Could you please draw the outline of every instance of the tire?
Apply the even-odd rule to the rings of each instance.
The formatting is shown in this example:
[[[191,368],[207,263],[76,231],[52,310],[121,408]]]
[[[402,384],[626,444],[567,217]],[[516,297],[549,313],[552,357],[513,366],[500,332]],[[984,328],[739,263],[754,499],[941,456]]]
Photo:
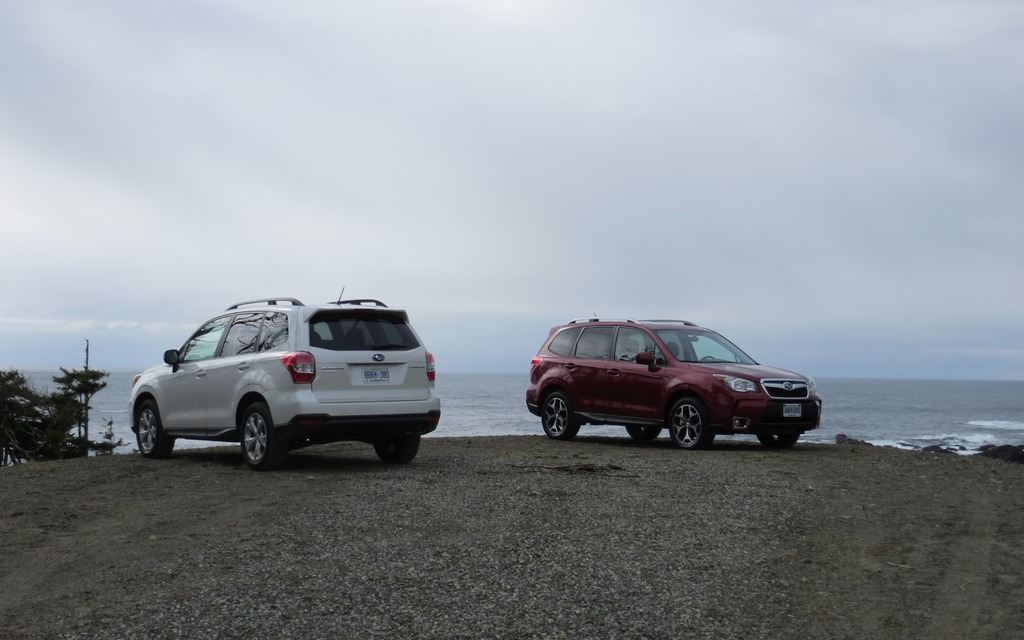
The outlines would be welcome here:
[[[137,445],[140,452],[144,457],[155,459],[167,458],[173,450],[175,440],[164,431],[156,402],[151,399],[147,399],[141,404],[136,417],[136,427]]]
[[[793,447],[800,437],[800,433],[774,434],[757,434],[757,438],[764,447],[772,449],[789,449]]]
[[[284,464],[288,451],[287,443],[279,442],[275,436],[272,418],[266,403],[259,401],[249,405],[242,414],[240,425],[240,444],[243,457],[248,465],[253,469],[259,471],[271,470],[281,468]]]
[[[641,441],[650,441],[656,439],[660,434],[662,430],[662,427],[656,426],[639,426],[633,425],[626,427],[627,432],[634,440]]]
[[[405,436],[374,443],[374,450],[382,462],[389,464],[404,464],[413,460],[417,454],[422,436],[416,435]]]
[[[707,412],[702,402],[694,397],[686,397],[677,401],[670,411],[668,423],[671,440],[676,447],[684,449],[706,449],[712,445],[715,435],[707,417]]]
[[[555,391],[545,398],[541,418],[544,431],[548,437],[558,440],[572,440],[577,434],[580,427],[579,423],[575,421],[571,402],[566,394],[560,391]]]

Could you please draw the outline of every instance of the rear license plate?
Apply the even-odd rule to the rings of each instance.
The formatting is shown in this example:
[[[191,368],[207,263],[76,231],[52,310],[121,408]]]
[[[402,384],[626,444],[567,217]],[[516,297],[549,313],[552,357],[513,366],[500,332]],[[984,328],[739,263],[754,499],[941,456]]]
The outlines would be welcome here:
[[[802,416],[802,405],[798,404],[784,404],[783,407],[783,418],[798,418]]]
[[[363,369],[363,382],[366,384],[385,384],[390,383],[390,369]]]

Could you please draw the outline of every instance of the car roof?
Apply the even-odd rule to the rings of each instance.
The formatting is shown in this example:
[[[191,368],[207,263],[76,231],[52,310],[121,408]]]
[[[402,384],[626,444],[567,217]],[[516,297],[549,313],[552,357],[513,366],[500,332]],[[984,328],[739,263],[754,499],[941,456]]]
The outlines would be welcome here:
[[[376,299],[353,299],[332,301],[317,305],[306,305],[298,299],[290,297],[272,297],[243,301],[230,305],[226,310],[231,311],[236,310],[244,306],[253,306],[266,308],[277,307],[284,303],[292,307],[301,307],[310,306],[318,309],[347,307],[352,308],[364,307],[389,309],[388,305]]]
[[[574,319],[561,326],[567,326],[579,324],[614,324],[618,325],[627,324],[639,324],[647,326],[656,325],[680,325],[692,328],[701,328],[697,324],[687,320],[661,319],[648,319],[640,320],[629,318],[606,317],[602,318],[596,317],[591,317],[587,318],[580,318]]]

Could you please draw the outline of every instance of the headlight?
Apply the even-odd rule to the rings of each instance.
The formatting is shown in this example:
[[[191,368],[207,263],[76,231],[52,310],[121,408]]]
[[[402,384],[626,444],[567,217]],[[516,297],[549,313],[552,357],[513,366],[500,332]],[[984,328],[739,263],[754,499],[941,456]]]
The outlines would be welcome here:
[[[808,392],[811,393],[816,393],[816,384],[813,378],[808,378],[807,380],[808,388]]]
[[[757,392],[758,388],[757,384],[751,381],[742,378],[721,374],[716,374],[715,377],[720,380],[730,389],[735,392],[745,393],[748,392]]]

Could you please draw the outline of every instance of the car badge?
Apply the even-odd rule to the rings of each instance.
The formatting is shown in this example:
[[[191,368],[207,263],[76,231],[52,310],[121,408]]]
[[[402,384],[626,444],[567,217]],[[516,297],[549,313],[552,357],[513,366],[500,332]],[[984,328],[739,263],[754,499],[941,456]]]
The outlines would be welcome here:
[[[794,387],[793,383],[788,381],[783,384],[784,389],[788,390],[792,390]]]
[[[372,355],[372,359],[376,362],[380,362],[384,361],[385,357],[383,354],[379,353]]]

